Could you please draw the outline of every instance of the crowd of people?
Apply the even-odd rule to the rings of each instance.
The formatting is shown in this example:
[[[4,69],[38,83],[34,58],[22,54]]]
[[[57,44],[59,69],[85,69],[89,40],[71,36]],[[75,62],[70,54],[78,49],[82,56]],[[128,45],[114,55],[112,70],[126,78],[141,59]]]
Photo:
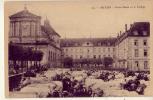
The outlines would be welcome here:
[[[50,69],[52,70],[45,71],[35,77],[30,77],[24,78],[21,83],[21,87],[20,91],[25,92],[29,91],[28,85],[30,87],[33,83],[35,87],[37,83],[38,85],[39,83],[39,88],[41,88],[40,86],[42,85],[42,90],[40,89],[37,92],[38,97],[94,97],[113,96],[131,96],[130,93],[133,93],[135,97],[136,96],[141,95],[145,95],[144,91],[149,85],[149,73],[147,72],[122,72],[118,71],[98,70],[79,70],[61,69]],[[46,84],[44,85],[41,84]],[[46,91],[45,89],[46,86]]]

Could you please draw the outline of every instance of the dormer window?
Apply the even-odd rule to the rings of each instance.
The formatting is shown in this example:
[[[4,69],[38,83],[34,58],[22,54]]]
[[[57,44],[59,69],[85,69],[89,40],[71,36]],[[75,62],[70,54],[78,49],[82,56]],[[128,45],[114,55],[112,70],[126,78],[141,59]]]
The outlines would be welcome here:
[[[133,31],[134,36],[135,35],[138,35],[138,31]]]
[[[102,45],[100,44],[102,43],[98,43],[98,46]]]
[[[75,46],[78,46],[78,43],[75,43]]]
[[[101,42],[101,47],[103,44],[103,42]]]
[[[66,45],[67,46],[69,46],[68,42]]]
[[[110,42],[108,42],[107,45],[110,46]]]
[[[143,31],[143,35],[146,36],[147,35],[147,31]]]

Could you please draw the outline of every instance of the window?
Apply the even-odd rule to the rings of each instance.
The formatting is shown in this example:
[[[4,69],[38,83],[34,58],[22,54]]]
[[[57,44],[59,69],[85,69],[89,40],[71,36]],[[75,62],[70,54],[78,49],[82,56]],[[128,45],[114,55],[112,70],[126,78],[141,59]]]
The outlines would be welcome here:
[[[115,48],[113,48],[113,52],[115,52]]]
[[[69,46],[68,42],[67,44],[66,42],[66,46]]]
[[[55,61],[56,59],[56,52],[54,55]]]
[[[77,54],[76,56],[76,60],[78,58]]]
[[[82,55],[80,55],[80,59],[82,59]]]
[[[138,67],[139,67],[139,62],[137,61],[135,61],[135,66]]]
[[[96,58],[96,55],[94,55],[93,58]]]
[[[135,35],[138,35],[138,31],[133,31],[134,36]]]
[[[138,40],[134,40],[134,45],[137,46],[138,46]]]
[[[80,52],[82,52],[82,49],[80,47]]]
[[[135,57],[138,57],[139,55],[139,54],[138,51],[139,53],[138,49],[135,49]]]
[[[99,55],[99,58],[101,58],[101,55]]]
[[[144,57],[147,57],[147,50],[145,48],[144,53]]]
[[[78,43],[75,43],[75,46],[78,46]]]
[[[108,48],[108,52],[110,52],[110,48]]]
[[[114,58],[117,56],[113,55],[113,59]]]
[[[147,34],[147,32],[145,31],[143,31],[143,35],[146,36]]]
[[[100,47],[99,49],[99,53],[101,51]]]
[[[96,48],[93,48],[93,52],[96,52]]]
[[[51,50],[51,62],[53,59],[53,52]]]
[[[107,45],[110,46],[110,42],[108,42]]]
[[[148,69],[148,61],[144,61],[144,69]]]
[[[50,62],[50,50],[49,53],[48,59]]]
[[[102,44],[99,42],[98,45],[99,46]]]
[[[88,41],[87,44],[88,45],[89,45]]]
[[[68,52],[68,49],[66,47],[65,51]]]
[[[87,50],[88,54],[90,51],[88,48]]]
[[[144,40],[143,43],[145,47],[147,44],[147,40]]]

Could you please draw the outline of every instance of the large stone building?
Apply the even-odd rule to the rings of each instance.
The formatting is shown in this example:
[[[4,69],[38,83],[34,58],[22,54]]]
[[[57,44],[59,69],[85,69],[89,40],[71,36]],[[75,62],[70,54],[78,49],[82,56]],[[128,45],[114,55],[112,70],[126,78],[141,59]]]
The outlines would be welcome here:
[[[63,39],[62,38],[60,42],[60,35],[54,30],[50,24],[49,20],[46,18],[43,25],[41,25],[41,17],[36,15],[29,12],[25,6],[24,10],[10,16],[10,25],[9,38],[9,42],[12,43],[26,47],[29,47],[33,49],[41,50],[44,54],[42,59],[41,64],[45,65],[54,66],[60,66],[62,57],[70,57],[74,59],[74,60],[86,58],[87,59],[93,59],[91,58],[98,59],[102,59],[105,57],[109,57],[113,58],[114,61],[113,66],[115,68],[120,68],[130,70],[149,70],[149,47],[150,27],[150,23],[146,22],[135,22],[135,23],[131,25],[129,29],[127,29],[127,25],[125,25],[125,31],[114,38],[81,38]]]
[[[114,42],[116,41],[116,38],[74,38],[72,39],[62,39],[61,42],[61,46],[63,49],[64,55],[62,56],[67,57],[72,57],[73,59],[88,58],[97,58],[110,57],[114,58],[115,56],[115,46]]]
[[[125,25],[125,32],[121,33],[115,38],[83,38],[75,39],[77,38],[67,39],[62,39],[61,42],[61,47],[63,51],[63,57],[70,57],[74,60],[85,58],[87,59],[94,58],[100,58],[109,57],[113,58],[114,62],[113,67],[118,69],[119,68],[123,69],[139,71],[140,70],[149,70],[149,44],[150,28],[150,24],[147,22],[135,22],[135,23],[131,25],[129,29],[127,29],[127,25]]]
[[[9,15],[10,20],[10,24],[9,39],[9,43],[13,43],[17,45],[20,45],[24,47],[29,47],[33,49],[41,50],[43,53],[43,59],[41,60],[41,64],[46,65],[55,66],[59,66],[60,64],[61,53],[60,44],[60,36],[51,26],[48,19],[46,18],[45,22],[44,20],[44,25],[41,25],[41,17],[31,13],[31,12],[28,11],[26,7],[25,7],[23,11],[17,12],[17,13],[10,16]]]
[[[116,60],[116,67],[123,68],[131,70],[149,70],[149,47],[150,49],[149,45],[150,29],[150,23],[148,22],[136,22],[129,27],[131,28],[127,30],[127,25],[125,25],[125,32],[124,32],[119,36],[117,37],[117,41],[115,43],[116,53],[116,57],[118,57],[114,60]]]

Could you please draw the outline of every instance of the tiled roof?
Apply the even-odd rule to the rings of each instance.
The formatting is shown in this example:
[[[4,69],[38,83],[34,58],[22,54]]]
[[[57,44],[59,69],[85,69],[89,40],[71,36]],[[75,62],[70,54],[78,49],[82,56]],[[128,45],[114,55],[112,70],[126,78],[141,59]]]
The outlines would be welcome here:
[[[10,18],[21,18],[25,17],[28,18],[41,18],[41,17],[29,12],[26,8],[25,10],[23,10],[17,13],[10,16]]]
[[[71,38],[67,39],[61,39],[61,46],[64,47],[78,46],[82,46],[83,43],[87,43],[88,42],[93,44],[93,46],[111,46],[115,45],[116,38]]]

